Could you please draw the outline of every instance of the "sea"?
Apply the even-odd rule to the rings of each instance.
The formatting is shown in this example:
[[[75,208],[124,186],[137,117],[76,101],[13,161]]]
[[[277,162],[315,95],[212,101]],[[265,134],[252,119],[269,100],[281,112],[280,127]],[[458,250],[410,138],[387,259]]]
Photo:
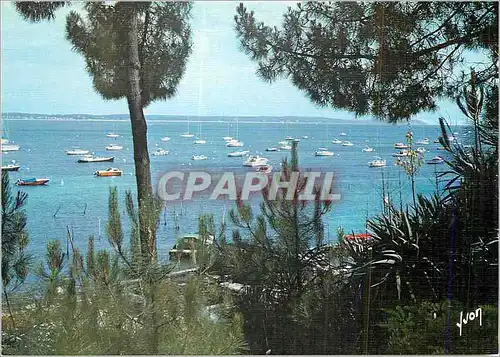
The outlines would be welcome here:
[[[342,195],[324,218],[325,239],[332,242],[336,240],[339,227],[348,233],[362,233],[366,231],[366,220],[374,217],[382,211],[382,175],[386,192],[396,205],[411,203],[411,182],[401,167],[395,165],[394,146],[395,142],[405,142],[405,136],[409,129],[408,124],[396,125],[378,122],[335,121],[301,118],[289,122],[278,119],[252,120],[221,117],[208,120],[148,120],[148,143],[153,181],[171,169],[196,169],[214,171],[249,171],[254,169],[243,167],[244,158],[226,156],[231,151],[246,150],[266,157],[276,170],[285,157],[290,157],[290,151],[266,152],[267,147],[279,147],[278,142],[289,136],[301,139],[298,149],[300,167],[334,171],[335,193]],[[92,119],[78,118],[40,119],[28,118],[3,119],[3,137],[20,146],[20,151],[2,153],[2,164],[18,163],[21,167],[19,172],[9,172],[13,193],[20,189],[28,194],[26,210],[28,220],[29,250],[39,260],[45,256],[45,247],[48,240],[57,239],[66,247],[68,232],[72,234],[76,245],[85,253],[89,235],[94,235],[97,248],[110,249],[106,234],[109,189],[117,186],[120,202],[120,210],[125,222],[124,229],[128,232],[124,200],[126,191],[131,190],[135,195],[136,185],[134,173],[132,134],[129,119]],[[198,218],[202,213],[213,214],[217,224],[223,221],[230,227],[229,211],[235,208],[235,202],[227,200],[210,201],[204,200],[167,203],[161,217],[158,232],[158,251],[161,259],[168,260],[168,251],[182,234],[196,233],[198,229]],[[420,145],[426,149],[425,160],[448,154],[444,151],[439,151],[434,140],[440,136],[440,128],[436,125],[413,125],[411,129],[415,141],[426,137],[430,139],[429,145]],[[446,169],[446,165],[433,165],[423,164],[416,176],[416,192],[430,195],[436,192],[436,174]],[[115,156],[114,163],[76,163],[78,157],[67,155],[65,151],[75,147],[86,149],[99,156]],[[14,184],[18,178],[50,178],[49,185],[19,188]],[[94,171],[114,166],[124,171],[122,177],[95,177]],[[236,137],[245,144],[242,148],[227,148],[223,139],[226,135]],[[181,137],[187,130],[207,140],[205,145],[195,145],[191,139]],[[367,165],[375,156],[388,160],[385,168],[372,168]],[[335,153],[330,157],[317,157],[313,155],[321,146]],[[344,146],[331,143],[335,139],[351,141],[355,146]],[[108,144],[118,144],[124,147],[119,151],[105,151]],[[159,147],[170,153],[165,156],[152,156]],[[201,161],[190,160],[193,155],[206,155],[209,159]],[[456,126],[457,138],[462,138],[464,127]],[[106,134],[112,132],[120,134],[118,139],[107,138]],[[373,147],[375,152],[362,152],[365,145]],[[170,141],[160,141],[165,136],[171,137]]]

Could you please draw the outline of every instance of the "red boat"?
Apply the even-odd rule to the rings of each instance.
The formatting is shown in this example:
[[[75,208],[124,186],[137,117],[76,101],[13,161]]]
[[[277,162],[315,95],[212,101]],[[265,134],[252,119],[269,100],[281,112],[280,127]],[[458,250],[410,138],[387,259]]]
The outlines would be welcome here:
[[[49,179],[44,178],[40,179],[35,178],[32,178],[28,179],[18,179],[16,183],[17,186],[34,186],[45,185],[48,181],[49,183]]]

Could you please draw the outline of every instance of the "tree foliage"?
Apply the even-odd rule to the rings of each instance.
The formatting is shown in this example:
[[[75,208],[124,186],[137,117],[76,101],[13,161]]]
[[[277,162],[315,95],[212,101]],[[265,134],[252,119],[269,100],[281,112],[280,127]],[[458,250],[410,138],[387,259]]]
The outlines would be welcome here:
[[[163,100],[175,96],[176,88],[186,69],[186,63],[191,51],[192,44],[190,27],[188,22],[192,6],[190,2],[143,2],[136,4],[138,20],[138,38],[140,69],[139,67],[142,105],[146,106],[156,100]],[[129,91],[128,79],[129,55],[127,32],[130,25],[127,20],[129,5],[125,2],[117,2],[113,7],[103,2],[92,2],[85,5],[86,15],[73,11],[67,16],[66,35],[76,51],[84,56],[88,72],[92,77],[95,89],[106,99],[114,99],[127,98]]]
[[[2,271],[2,283],[4,291],[10,288],[15,290],[19,285],[23,283],[27,276],[31,256],[25,252],[29,241],[27,227],[27,219],[24,207],[27,201],[27,194],[19,190],[15,195],[11,192],[10,183],[8,172],[2,170]]]
[[[304,91],[315,104],[348,110],[359,115],[371,114],[392,122],[409,118],[417,112],[436,109],[436,99],[445,95],[454,95],[462,83],[455,74],[457,66],[465,57],[465,50],[481,50],[489,57],[478,75],[482,82],[498,77],[498,4],[490,2],[433,2],[375,2],[371,3],[351,2],[307,2],[299,3],[284,14],[281,28],[268,26],[258,21],[253,13],[240,4],[235,17],[237,35],[243,51],[258,63],[258,75],[266,81],[273,81],[280,77],[289,78],[296,87]]]

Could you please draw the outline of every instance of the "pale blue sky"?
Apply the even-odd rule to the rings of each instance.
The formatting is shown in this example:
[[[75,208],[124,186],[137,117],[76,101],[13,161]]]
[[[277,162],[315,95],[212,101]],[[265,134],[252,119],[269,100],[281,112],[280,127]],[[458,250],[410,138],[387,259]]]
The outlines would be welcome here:
[[[175,98],[151,104],[146,110],[146,114],[180,115],[277,116],[320,116],[349,119],[354,118],[354,114],[315,106],[287,80],[281,80],[271,84],[265,83],[255,75],[256,65],[239,49],[234,30],[234,15],[238,2],[215,1],[194,3],[192,24],[194,45],[193,52]],[[53,114],[85,113],[90,114],[110,114],[127,113],[126,101],[105,101],[93,90],[91,80],[85,69],[84,60],[80,55],[72,51],[69,42],[64,38],[65,16],[70,9],[59,10],[55,21],[48,23],[32,24],[23,20],[15,11],[12,2],[1,2],[2,34],[2,112],[23,112]],[[288,2],[247,2],[247,6],[255,11],[259,20],[278,25],[287,6],[295,4]],[[452,123],[456,122],[458,111],[453,103],[446,103],[435,113],[422,113],[415,118],[436,124],[439,116],[450,118]]]

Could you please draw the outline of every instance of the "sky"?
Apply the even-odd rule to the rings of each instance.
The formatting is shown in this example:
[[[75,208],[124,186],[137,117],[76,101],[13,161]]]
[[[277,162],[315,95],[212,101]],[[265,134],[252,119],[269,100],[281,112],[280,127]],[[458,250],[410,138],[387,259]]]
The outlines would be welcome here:
[[[341,119],[354,119],[354,114],[329,108],[320,108],[311,103],[307,96],[285,79],[269,84],[258,78],[256,74],[257,64],[240,50],[234,29],[234,16],[238,2],[228,1],[204,1],[194,3],[192,17],[193,41],[193,52],[188,61],[186,72],[178,88],[177,95],[172,99],[152,103],[145,111],[146,115],[233,116],[320,116]],[[1,1],[2,55],[2,112],[20,112],[50,114],[123,114],[128,112],[126,100],[105,101],[93,90],[91,78],[86,71],[83,57],[72,50],[70,43],[65,38],[65,16],[71,9],[65,8],[58,10],[55,21],[33,24],[23,20],[16,12],[13,3]],[[287,6],[294,6],[294,2],[267,1],[263,2],[254,1],[245,3],[266,24],[279,25]],[[415,118],[436,125],[438,117],[453,118],[451,122],[455,124],[460,116],[455,104],[445,101],[436,112],[418,114]]]

